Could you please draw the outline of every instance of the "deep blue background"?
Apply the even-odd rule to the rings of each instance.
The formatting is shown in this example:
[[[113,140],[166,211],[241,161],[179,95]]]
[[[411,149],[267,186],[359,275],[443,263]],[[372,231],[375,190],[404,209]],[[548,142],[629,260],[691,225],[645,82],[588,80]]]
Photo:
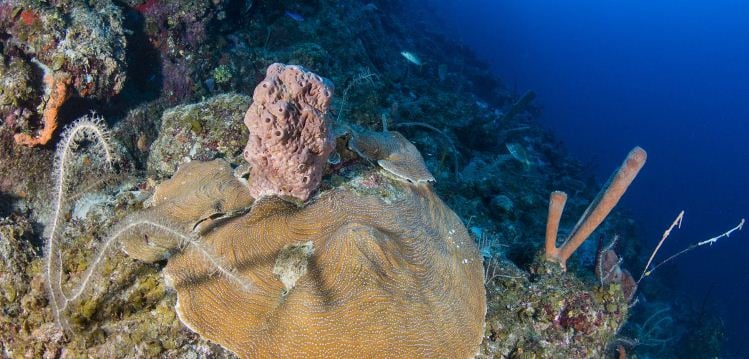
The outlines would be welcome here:
[[[749,48],[749,1],[579,0],[556,1],[524,0],[430,0],[448,33],[473,48],[509,86],[519,93],[531,88],[538,93],[537,104],[543,106],[544,113],[540,120],[560,138],[575,157],[594,164],[599,177],[605,180],[633,145],[640,145],[649,152],[648,162],[619,207],[629,211],[640,227],[640,238],[624,239],[644,241],[646,248],[652,248],[681,208],[687,210],[682,228],[673,233],[661,255],[672,253],[689,243],[709,238],[736,225],[741,218],[749,215]],[[701,300],[708,288],[714,285],[712,296],[717,299],[726,324],[732,357],[745,354],[740,342],[749,330],[749,227],[730,238],[722,240],[711,248],[703,247],[679,259],[673,265],[679,273],[667,283],[680,295],[688,295]],[[637,277],[642,268],[631,268]]]

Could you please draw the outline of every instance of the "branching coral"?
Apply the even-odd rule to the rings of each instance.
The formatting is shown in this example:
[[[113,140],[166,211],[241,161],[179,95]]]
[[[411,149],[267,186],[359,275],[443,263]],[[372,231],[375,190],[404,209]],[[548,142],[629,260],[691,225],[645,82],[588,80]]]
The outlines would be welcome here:
[[[556,247],[556,242],[559,223],[567,197],[565,193],[557,191],[551,193],[546,231],[545,257],[547,261],[557,262],[564,268],[568,259],[602,222],[618,202],[645,163],[647,156],[646,152],[640,147],[635,147],[628,155],[623,163],[613,175],[609,181],[585,211],[561,247]]]
[[[665,240],[670,236],[671,232],[674,228],[680,228],[682,223],[683,217],[685,212],[682,210],[669,227],[663,234],[661,239],[651,254],[640,277],[637,281],[638,284],[646,277],[650,275],[661,266],[690,251],[704,245],[711,245],[723,238],[728,238],[733,232],[742,230],[746,220],[743,217],[736,226],[720,234],[705,240],[695,243],[672,255],[651,267],[652,264],[655,257]]]

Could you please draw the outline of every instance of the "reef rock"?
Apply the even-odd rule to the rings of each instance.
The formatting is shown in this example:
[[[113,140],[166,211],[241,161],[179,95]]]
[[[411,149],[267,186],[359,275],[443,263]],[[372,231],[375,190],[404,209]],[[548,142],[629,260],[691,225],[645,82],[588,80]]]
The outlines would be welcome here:
[[[15,93],[0,91],[0,118],[6,118],[19,132],[14,139],[16,143],[28,146],[44,145],[52,139],[59,122],[57,118],[63,104],[72,96],[108,100],[123,89],[126,78],[126,38],[121,9],[111,1],[105,0],[88,3],[79,1],[71,4],[19,0],[0,3],[0,56],[0,60],[9,62],[16,68],[4,72],[0,65],[0,81]],[[36,112],[40,126],[34,124],[30,112]],[[29,72],[32,66],[39,70]],[[43,84],[43,89],[37,89],[39,84]]]
[[[232,163],[239,163],[242,159],[242,147],[248,135],[248,130],[242,125],[241,118],[252,100],[247,96],[236,94],[221,94],[195,104],[181,105],[168,109],[162,114],[159,135],[156,139],[148,148],[148,172],[159,178],[168,178],[174,174],[179,164],[195,160],[206,161],[218,158],[223,158]]]

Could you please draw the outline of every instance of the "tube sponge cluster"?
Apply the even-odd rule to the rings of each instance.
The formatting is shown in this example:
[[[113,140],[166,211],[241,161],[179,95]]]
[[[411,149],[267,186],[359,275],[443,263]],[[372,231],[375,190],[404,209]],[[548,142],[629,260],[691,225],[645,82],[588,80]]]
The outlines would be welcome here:
[[[334,87],[330,81],[311,72],[300,66],[287,65],[276,63],[268,67],[265,79],[255,88],[252,104],[246,113],[244,121],[250,132],[248,142],[244,151],[244,158],[251,164],[250,179],[250,193],[256,199],[272,195],[291,197],[304,201],[316,190],[321,180],[325,164],[334,146],[327,114],[333,94]]]

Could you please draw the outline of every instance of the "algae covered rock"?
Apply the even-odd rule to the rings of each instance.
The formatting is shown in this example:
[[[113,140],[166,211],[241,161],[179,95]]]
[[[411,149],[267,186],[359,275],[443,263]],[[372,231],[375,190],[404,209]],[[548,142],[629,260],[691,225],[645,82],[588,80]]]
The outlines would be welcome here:
[[[175,171],[178,164],[195,160],[211,160],[217,158],[223,158],[232,163],[242,163],[242,149],[247,140],[249,132],[242,122],[243,117],[251,102],[251,97],[237,94],[223,94],[198,103],[179,106],[164,111],[161,121],[161,127],[158,138],[151,144],[147,167],[149,172],[161,178],[170,177]]]
[[[9,37],[3,41],[5,51],[9,56],[33,58],[35,65],[41,67],[46,71],[68,73],[72,78],[72,86],[80,96],[104,99],[120,92],[125,84],[127,66],[125,59],[126,38],[121,9],[109,0],[92,2],[53,3],[24,0],[17,0],[1,6],[10,8],[0,12],[0,24],[7,23],[6,31]],[[22,53],[26,56],[18,56],[18,52]]]
[[[489,272],[494,274],[487,279],[487,297],[488,305],[485,336],[479,356],[483,358],[595,358],[606,357],[610,351],[610,345],[624,323],[629,309],[628,298],[618,285],[591,286],[570,273],[563,272],[558,264],[547,262],[538,256],[530,274],[503,260],[491,261]]]
[[[0,96],[0,119],[12,114],[11,127],[19,132],[16,136],[16,143],[28,146],[46,145],[52,139],[59,122],[58,115],[64,103],[72,96],[109,101],[111,97],[120,93],[126,80],[126,39],[121,8],[110,1],[55,3],[26,0],[5,1],[0,6],[0,27],[3,33],[0,39],[0,60],[10,62],[12,68],[16,61],[23,61],[26,66],[17,66],[10,74],[0,70],[0,80],[5,88],[16,94]],[[26,111],[33,112],[34,116],[18,116]],[[28,97],[34,92],[44,96]],[[34,69],[31,73],[23,74],[30,67]]]

